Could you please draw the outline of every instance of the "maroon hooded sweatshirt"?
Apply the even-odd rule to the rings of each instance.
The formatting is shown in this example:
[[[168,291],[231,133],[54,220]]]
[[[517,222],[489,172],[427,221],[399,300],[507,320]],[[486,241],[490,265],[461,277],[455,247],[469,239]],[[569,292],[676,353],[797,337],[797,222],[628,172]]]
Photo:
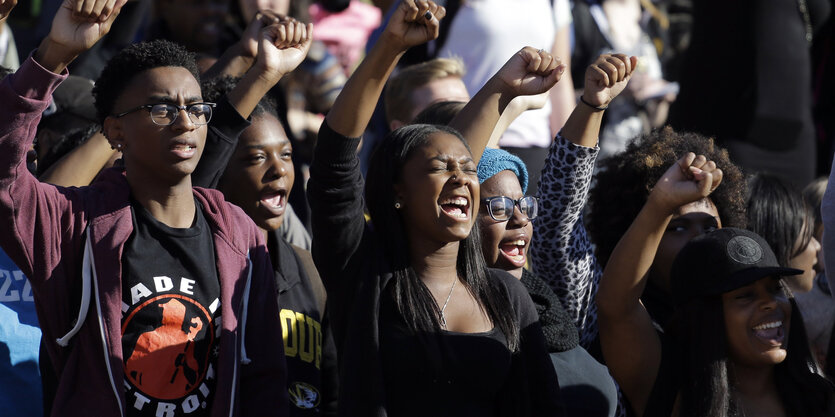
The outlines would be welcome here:
[[[129,198],[130,188],[124,175],[117,170],[106,171],[91,187],[61,188],[40,182],[27,171],[26,155],[35,136],[37,124],[54,90],[68,74],[57,75],[46,70],[30,57],[16,73],[8,76],[0,84],[0,245],[31,282],[46,349],[58,377],[52,416],[125,416],[128,404],[125,399],[121,325],[121,260],[125,245],[133,230]],[[285,365],[273,275],[263,236],[242,210],[224,201],[223,195],[217,191],[195,188],[193,193],[201,204],[212,234],[220,283],[222,317],[217,365],[215,396],[211,406],[211,416],[286,416],[288,408]]]

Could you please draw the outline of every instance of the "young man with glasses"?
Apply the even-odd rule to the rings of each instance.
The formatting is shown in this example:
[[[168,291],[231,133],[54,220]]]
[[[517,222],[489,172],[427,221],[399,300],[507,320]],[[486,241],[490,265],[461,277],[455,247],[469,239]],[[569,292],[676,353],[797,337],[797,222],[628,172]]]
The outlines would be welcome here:
[[[106,138],[123,153],[124,171],[108,170],[90,187],[62,188],[40,183],[26,170],[25,155],[42,112],[56,86],[66,77],[66,65],[106,34],[124,1],[66,0],[54,20],[50,34],[17,73],[0,82],[0,219],[5,230],[0,245],[31,280],[48,355],[58,377],[51,415],[163,416],[286,415],[288,400],[281,337],[272,271],[263,236],[243,211],[225,202],[221,193],[192,187],[191,177],[206,143],[206,125],[212,118],[212,104],[203,102],[193,57],[170,41],[130,45],[110,61],[95,86],[96,105]],[[286,21],[262,32],[261,47],[299,47],[308,38],[305,27]],[[9,12],[16,0],[0,0],[0,17]]]

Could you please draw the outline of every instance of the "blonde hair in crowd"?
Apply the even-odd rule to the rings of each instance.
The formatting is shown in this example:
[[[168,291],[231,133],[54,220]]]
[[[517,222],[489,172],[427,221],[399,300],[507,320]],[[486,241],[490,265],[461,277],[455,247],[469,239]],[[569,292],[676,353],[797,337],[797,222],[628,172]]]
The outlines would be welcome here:
[[[384,92],[384,99],[387,123],[393,120],[399,120],[405,123],[409,122],[412,107],[411,94],[414,90],[423,86],[434,80],[450,77],[463,77],[466,73],[463,61],[459,58],[437,58],[404,68],[398,73],[389,79]]]

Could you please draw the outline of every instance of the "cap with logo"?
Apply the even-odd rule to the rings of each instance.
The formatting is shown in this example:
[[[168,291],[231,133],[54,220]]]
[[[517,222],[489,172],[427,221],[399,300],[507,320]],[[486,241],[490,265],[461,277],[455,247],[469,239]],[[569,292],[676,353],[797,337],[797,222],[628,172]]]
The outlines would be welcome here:
[[[718,295],[750,284],[762,278],[770,276],[784,276],[802,274],[801,270],[780,266],[773,252],[766,241],[755,233],[747,230],[734,228],[722,228],[697,237],[688,242],[677,256],[673,264],[671,274],[671,289],[675,304],[680,305],[694,298],[712,295]]]

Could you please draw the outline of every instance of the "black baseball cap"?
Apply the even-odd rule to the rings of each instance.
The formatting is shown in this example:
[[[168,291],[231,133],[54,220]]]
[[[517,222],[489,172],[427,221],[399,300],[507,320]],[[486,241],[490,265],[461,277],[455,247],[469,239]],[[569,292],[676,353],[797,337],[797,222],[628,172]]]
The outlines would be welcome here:
[[[766,241],[755,233],[747,230],[729,227],[716,230],[697,237],[688,242],[676,257],[672,266],[671,283],[672,294],[676,304],[681,305],[694,298],[721,294],[750,284],[762,278],[770,276],[785,276],[801,274],[801,270],[780,266],[773,252]]]

